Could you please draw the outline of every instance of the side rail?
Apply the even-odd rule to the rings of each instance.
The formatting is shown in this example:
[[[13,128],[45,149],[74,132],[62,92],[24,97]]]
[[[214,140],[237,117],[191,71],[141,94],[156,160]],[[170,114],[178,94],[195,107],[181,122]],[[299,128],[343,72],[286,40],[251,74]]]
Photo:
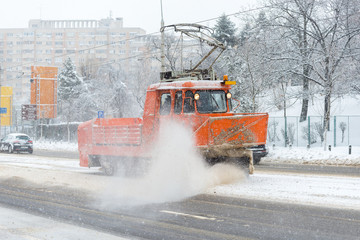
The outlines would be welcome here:
[[[137,125],[132,125],[110,126],[101,126],[94,125],[92,129],[93,132],[92,137],[92,144],[97,145],[110,145],[114,146],[135,145],[141,145],[141,141],[142,139],[141,135],[142,131],[142,124],[135,124]]]

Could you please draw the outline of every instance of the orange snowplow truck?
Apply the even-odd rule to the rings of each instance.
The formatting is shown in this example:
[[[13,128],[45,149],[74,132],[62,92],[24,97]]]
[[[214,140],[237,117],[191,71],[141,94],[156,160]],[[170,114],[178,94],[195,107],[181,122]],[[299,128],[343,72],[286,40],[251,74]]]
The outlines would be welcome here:
[[[119,167],[128,166],[134,167],[141,160],[150,159],[150,150],[154,143],[160,126],[170,120],[181,122],[192,128],[195,142],[198,150],[211,165],[220,162],[232,162],[246,165],[249,169],[249,173],[253,173],[253,155],[250,147],[266,144],[268,113],[232,113],[231,92],[230,94],[231,85],[235,83],[227,80],[226,75],[224,80],[195,80],[162,82],[148,86],[144,108],[143,118],[99,118],[82,123],[78,128],[78,147],[80,155],[80,166],[87,167],[102,167],[107,175],[112,175]]]

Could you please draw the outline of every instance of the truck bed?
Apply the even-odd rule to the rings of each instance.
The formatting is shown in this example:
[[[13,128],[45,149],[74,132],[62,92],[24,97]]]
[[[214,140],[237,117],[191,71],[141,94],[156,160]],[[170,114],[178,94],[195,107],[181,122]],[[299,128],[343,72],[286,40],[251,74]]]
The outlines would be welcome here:
[[[102,155],[107,156],[130,156],[140,154],[139,148],[140,149],[142,142],[142,126],[143,120],[140,118],[123,118],[103,119],[99,119],[90,120],[79,125],[78,130],[78,147],[80,155],[80,166],[89,167],[89,156],[98,156]]]

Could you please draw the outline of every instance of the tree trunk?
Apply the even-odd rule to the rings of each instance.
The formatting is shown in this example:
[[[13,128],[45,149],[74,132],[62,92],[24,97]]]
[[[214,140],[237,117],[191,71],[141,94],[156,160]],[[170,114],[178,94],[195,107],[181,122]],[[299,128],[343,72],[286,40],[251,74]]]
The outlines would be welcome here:
[[[324,131],[329,131],[330,129],[330,124],[329,126],[330,120],[330,105],[331,97],[330,92],[327,92],[325,97],[324,104],[324,121],[323,125],[324,127]]]
[[[324,118],[323,127],[324,145],[324,151],[326,151],[327,139],[327,131],[331,130],[330,129],[330,109],[331,93],[330,91],[326,91],[326,93],[324,103]]]
[[[309,96],[309,81],[306,76],[305,78],[304,76],[303,83],[303,88],[302,105],[300,118],[300,122],[302,122],[306,121],[308,112]]]

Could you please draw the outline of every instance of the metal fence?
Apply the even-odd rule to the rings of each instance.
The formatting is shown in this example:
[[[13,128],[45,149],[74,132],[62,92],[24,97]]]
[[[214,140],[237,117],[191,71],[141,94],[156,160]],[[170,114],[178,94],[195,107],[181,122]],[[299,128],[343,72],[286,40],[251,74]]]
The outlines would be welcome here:
[[[314,147],[321,146],[325,139],[322,133],[323,131],[323,117],[319,116],[309,116],[305,122],[299,122],[299,117],[291,116],[286,117],[269,117],[268,128],[267,142],[269,145],[284,146],[292,145],[293,146],[307,146]],[[334,146],[346,146],[351,145],[356,146],[360,146],[360,116],[352,115],[354,116],[332,116],[330,120],[329,127],[326,136],[326,144]]]
[[[51,141],[68,141],[68,123],[56,124],[39,124],[35,123],[31,125],[22,124],[20,125],[6,126],[2,126],[0,134],[1,134],[1,138],[5,137],[8,133],[19,132],[24,133],[30,136],[34,140],[44,139]],[[79,123],[69,123],[70,142],[77,142],[77,130]]]
[[[312,147],[318,147],[322,146],[323,140],[322,132],[323,120],[322,116],[309,116],[307,120],[303,122],[299,122],[299,117],[295,116],[290,116],[286,117],[269,117],[268,127],[267,142],[268,145],[285,146],[289,145],[303,147],[309,146]],[[330,120],[330,127],[326,137],[326,144],[336,147],[337,146],[346,146],[350,145],[355,146],[360,146],[360,115],[358,116],[332,116]],[[56,141],[67,141],[67,124],[60,124],[38,125],[16,125],[9,127],[1,127],[1,133],[2,137],[11,132],[22,132],[28,134],[34,139],[38,139],[43,138]],[[70,141],[75,142],[77,141],[77,128],[79,123],[70,123]]]

